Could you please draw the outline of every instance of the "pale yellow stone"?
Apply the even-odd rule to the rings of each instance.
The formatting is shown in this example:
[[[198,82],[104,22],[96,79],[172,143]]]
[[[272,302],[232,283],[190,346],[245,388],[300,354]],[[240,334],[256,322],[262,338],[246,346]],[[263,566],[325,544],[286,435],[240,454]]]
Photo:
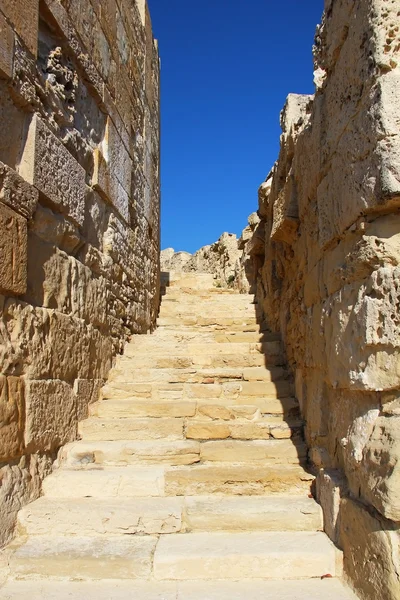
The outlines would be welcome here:
[[[248,495],[253,495],[309,491],[314,477],[306,472],[303,468],[297,465],[281,465],[273,464],[267,467],[262,464],[255,466],[250,463],[233,465],[228,463],[210,463],[206,465],[198,465],[190,467],[178,467],[165,470],[165,494],[170,495],[200,495],[214,493]]]
[[[157,546],[154,558],[154,575],[157,580],[172,579],[176,580],[193,579],[239,579],[258,578],[277,579],[304,577],[322,577],[328,573],[335,577],[336,571],[336,549],[323,533],[301,532],[277,532],[255,533],[195,533],[182,536],[164,536]]]
[[[179,498],[135,498],[131,499],[121,498],[116,499],[104,498],[78,498],[64,499],[43,497],[20,511],[18,517],[18,530],[20,534],[35,537],[46,535],[50,530],[54,536],[60,535],[76,535],[77,531],[82,536],[152,534],[180,532],[182,528],[183,499]]]
[[[87,441],[94,440],[114,441],[117,440],[137,440],[160,439],[170,440],[173,439],[183,439],[183,432],[184,420],[181,418],[126,418],[122,419],[114,418],[105,419],[97,418],[90,418],[80,423],[79,428],[79,432],[83,440]]]
[[[205,461],[230,462],[237,462],[268,461],[285,464],[296,464],[300,461],[305,459],[307,455],[307,448],[303,443],[295,445],[289,440],[281,440],[277,441],[273,440],[237,441],[231,441],[215,441],[205,442],[201,444],[201,459]]]
[[[58,536],[47,535],[30,538],[27,542],[20,546],[15,545],[15,551],[10,559],[10,566],[14,574],[19,577],[38,576],[47,577],[64,577],[69,578],[73,572],[75,578],[104,579],[145,579],[150,576],[152,565],[152,558],[157,542],[157,538],[152,536],[114,536],[110,537]]]
[[[321,508],[312,498],[276,494],[268,497],[256,496],[227,496],[223,497],[213,496],[190,496],[185,499],[185,522],[190,531],[313,531],[322,530],[323,526]]]
[[[103,441],[79,442],[68,444],[60,451],[60,461],[67,466],[77,466],[89,464],[106,465],[152,464],[163,463],[172,465],[191,464],[200,461],[200,446],[198,442],[182,440],[183,441],[123,441],[107,442]]]

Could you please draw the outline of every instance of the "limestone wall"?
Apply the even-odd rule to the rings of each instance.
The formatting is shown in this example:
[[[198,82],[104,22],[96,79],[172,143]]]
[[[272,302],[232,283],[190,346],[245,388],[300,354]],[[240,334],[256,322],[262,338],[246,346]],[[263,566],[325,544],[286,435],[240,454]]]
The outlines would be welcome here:
[[[289,362],[296,377],[296,390],[306,422],[306,434],[313,463],[326,469],[319,474],[318,493],[324,509],[326,530],[345,551],[345,570],[364,600],[399,600],[400,594],[400,184],[400,0],[326,0],[323,21],[317,32],[315,51],[317,89],[315,97],[290,95],[282,115],[282,134],[279,160],[260,189],[259,211],[266,234],[257,284],[257,294],[271,328],[282,333]]]
[[[16,513],[19,507],[39,494],[41,478],[49,471],[59,446],[77,436],[77,421],[86,417],[88,404],[94,399],[124,341],[133,332],[145,332],[154,327],[159,297],[159,64],[146,0],[0,0],[0,443],[0,545],[11,537]]]

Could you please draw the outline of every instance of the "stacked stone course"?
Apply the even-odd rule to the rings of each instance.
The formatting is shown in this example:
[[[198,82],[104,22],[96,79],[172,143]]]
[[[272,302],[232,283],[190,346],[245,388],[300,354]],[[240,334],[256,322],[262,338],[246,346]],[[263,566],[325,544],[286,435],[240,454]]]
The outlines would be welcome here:
[[[99,389],[107,377],[114,358],[132,333],[143,333],[154,328],[159,302],[159,63],[157,45],[153,38],[149,13],[145,0],[0,0],[0,416],[0,546],[11,538],[18,509],[39,495],[42,477],[49,472],[59,446],[76,439],[78,422],[87,416],[88,405],[97,399]]]

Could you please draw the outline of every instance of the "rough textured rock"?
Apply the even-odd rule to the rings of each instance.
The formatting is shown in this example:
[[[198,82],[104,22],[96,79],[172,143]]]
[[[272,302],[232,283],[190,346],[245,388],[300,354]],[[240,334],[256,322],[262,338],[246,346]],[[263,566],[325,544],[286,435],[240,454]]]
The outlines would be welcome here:
[[[17,510],[40,493],[41,480],[48,471],[60,445],[77,438],[77,422],[88,415],[88,405],[97,400],[99,390],[123,344],[132,333],[144,333],[154,328],[159,304],[159,65],[157,45],[153,39],[149,12],[144,1],[121,0],[117,2],[50,0],[1,0],[0,9],[0,277],[0,546],[11,537]]]
[[[256,295],[270,329],[281,334],[296,383],[296,392],[306,423],[306,438],[310,448],[309,455],[318,467],[328,469],[319,479],[319,496],[325,512],[325,529],[335,541],[339,537],[345,551],[345,570],[365,600],[399,600],[400,582],[398,552],[400,447],[399,410],[400,385],[399,246],[400,167],[399,98],[397,92],[400,80],[399,0],[326,0],[322,25],[318,28],[314,48],[316,96],[290,95],[281,116],[282,130],[280,156],[259,192],[259,231],[264,228],[263,244],[254,235],[243,246],[242,262],[250,258],[249,243],[262,246],[256,280]]]
[[[236,287],[236,274],[241,253],[238,246],[238,241],[236,235],[228,233],[223,233],[216,243],[211,245],[205,246],[192,255],[186,252],[179,252],[175,253],[173,249],[169,248],[161,251],[161,271],[167,273],[171,271],[175,271],[213,274],[217,285],[223,287]]]

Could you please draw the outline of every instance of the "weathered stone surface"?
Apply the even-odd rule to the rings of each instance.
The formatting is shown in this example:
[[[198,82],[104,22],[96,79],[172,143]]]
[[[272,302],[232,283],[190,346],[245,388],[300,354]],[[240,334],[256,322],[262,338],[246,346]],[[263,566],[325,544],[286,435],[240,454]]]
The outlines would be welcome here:
[[[24,391],[24,383],[21,378],[13,377],[6,377],[0,374],[0,461],[4,462],[7,460],[21,455],[24,447],[25,404]]]
[[[37,49],[38,30],[39,10],[39,0],[3,0],[1,7],[1,9],[5,15],[12,23],[18,36],[21,37],[30,52],[36,57]]]
[[[67,383],[54,379],[49,381],[43,381],[27,380],[26,385],[26,413],[25,444],[31,452],[42,450],[48,451],[57,449],[63,444],[76,438],[77,431],[76,414],[76,399],[73,390]]]
[[[370,600],[379,597],[390,599],[397,599],[400,581],[399,576],[399,556],[398,551],[400,540],[399,528],[388,522],[374,516],[364,507],[351,500],[344,500],[341,512],[341,520],[340,539],[344,552],[345,560],[344,564],[345,572],[351,579],[364,598]]]
[[[58,140],[41,118],[35,115],[32,119],[24,149],[20,169],[20,173],[24,179],[38,188],[48,200],[64,212],[79,225],[83,225],[86,187],[85,189],[85,171],[67,150],[63,143]]]
[[[11,78],[12,74],[13,64],[14,38],[14,34],[12,28],[8,24],[3,15],[0,12],[0,76],[7,78]]]
[[[224,287],[234,287],[236,264],[241,254],[238,245],[238,241],[235,234],[223,233],[217,242],[211,245],[202,248],[192,255],[186,252],[179,252],[175,253],[173,249],[169,248],[161,252],[161,270],[166,273],[173,271],[177,271],[199,273],[209,273],[214,275],[216,285]]]
[[[0,254],[1,258],[0,267],[0,292],[19,295],[25,293],[27,282],[27,224],[25,219],[6,206],[0,203]]]
[[[340,512],[342,497],[345,497],[347,492],[347,483],[340,471],[336,470],[327,470],[321,469],[318,474],[316,481],[316,486],[317,498],[322,507],[324,519],[324,530],[334,543],[338,543],[340,530]]]
[[[0,370],[10,381],[22,379],[26,382],[26,414],[17,410],[7,394],[1,410],[1,456],[14,465],[24,451],[27,464],[34,464],[33,457],[48,451],[54,456],[58,446],[75,437],[78,421],[88,416],[88,406],[97,400],[114,358],[132,333],[145,333],[155,327],[159,303],[159,129],[158,52],[153,40],[148,9],[142,6],[145,21],[130,0],[100,2],[88,0],[73,2],[3,0],[0,11],[0,294]],[[11,534],[17,509],[31,496],[29,479],[13,477],[7,491],[9,498],[0,512],[0,546]],[[39,494],[41,471],[33,475],[35,493]]]
[[[27,219],[31,219],[37,207],[39,194],[38,190],[23,179],[14,171],[4,164],[0,163],[0,201],[5,204]]]

